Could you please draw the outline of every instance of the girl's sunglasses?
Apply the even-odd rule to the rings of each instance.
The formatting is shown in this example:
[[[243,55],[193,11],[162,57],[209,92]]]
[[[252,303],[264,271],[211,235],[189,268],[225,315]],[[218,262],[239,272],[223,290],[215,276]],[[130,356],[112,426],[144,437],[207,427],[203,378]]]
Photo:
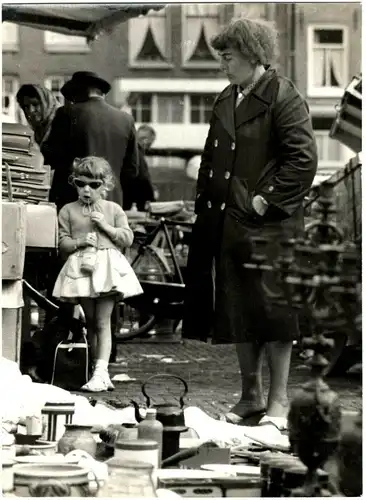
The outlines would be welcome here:
[[[99,180],[96,180],[87,182],[77,178],[73,180],[76,187],[81,188],[88,186],[92,189],[95,190],[99,188],[103,185],[103,181]]]

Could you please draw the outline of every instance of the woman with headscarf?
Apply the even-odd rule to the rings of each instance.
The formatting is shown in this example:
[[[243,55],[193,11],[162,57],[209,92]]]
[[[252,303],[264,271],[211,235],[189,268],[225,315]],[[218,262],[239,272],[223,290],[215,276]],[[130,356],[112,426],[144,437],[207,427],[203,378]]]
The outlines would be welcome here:
[[[55,117],[56,112],[60,105],[55,96],[51,91],[44,87],[36,84],[24,84],[19,90],[17,94],[17,101],[23,112],[30,126],[34,132],[35,140],[42,150],[42,146],[48,138],[52,127],[52,123]]]
[[[77,197],[76,190],[69,184],[65,185],[59,181],[60,173],[70,162],[69,153],[67,150],[60,152],[55,142],[64,129],[66,123],[68,123],[67,115],[71,102],[65,100],[65,105],[61,106],[54,94],[49,90],[41,85],[33,84],[24,84],[17,93],[17,100],[19,105],[23,111],[30,126],[34,132],[35,140],[39,146],[44,157],[44,163],[50,166],[53,172],[57,172],[53,177],[49,198],[50,202],[56,203],[58,212],[64,204],[74,201]],[[60,196],[60,190],[63,192]]]

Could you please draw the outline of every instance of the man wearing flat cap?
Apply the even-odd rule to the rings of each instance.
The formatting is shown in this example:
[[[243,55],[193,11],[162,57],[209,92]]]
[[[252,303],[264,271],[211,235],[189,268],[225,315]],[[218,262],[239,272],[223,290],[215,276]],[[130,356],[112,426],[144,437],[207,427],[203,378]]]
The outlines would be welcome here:
[[[108,200],[113,201],[122,206],[123,196],[123,186],[128,180],[137,176],[138,170],[138,152],[134,121],[130,115],[109,105],[104,98],[111,88],[110,84],[95,73],[87,71],[80,71],[73,74],[72,78],[62,87],[61,92],[66,100],[73,103],[67,110],[67,119],[58,120],[55,118],[47,144],[49,155],[52,159],[52,167],[55,171],[50,196],[50,201],[54,202],[59,209],[67,203],[77,200],[77,194],[75,189],[68,181],[72,164],[75,158],[80,158],[88,156],[96,156],[105,158],[111,166],[117,181],[113,190],[108,192]]]

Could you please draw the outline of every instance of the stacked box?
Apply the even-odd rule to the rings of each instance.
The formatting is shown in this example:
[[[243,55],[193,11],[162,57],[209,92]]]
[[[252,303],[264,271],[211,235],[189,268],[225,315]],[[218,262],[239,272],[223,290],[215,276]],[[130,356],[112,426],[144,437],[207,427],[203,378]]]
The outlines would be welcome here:
[[[14,200],[23,200],[29,203],[35,203],[48,200],[50,188],[50,167],[44,166],[43,157],[37,145],[34,141],[33,132],[26,126],[19,124],[7,124],[3,124],[2,137],[2,193],[3,199]]]

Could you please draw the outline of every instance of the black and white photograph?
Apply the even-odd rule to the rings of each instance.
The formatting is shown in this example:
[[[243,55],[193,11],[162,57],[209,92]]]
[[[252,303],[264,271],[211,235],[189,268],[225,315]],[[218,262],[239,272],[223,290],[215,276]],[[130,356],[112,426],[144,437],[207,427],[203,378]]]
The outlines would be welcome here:
[[[4,497],[204,498],[209,497],[362,497],[362,6],[360,2],[227,2],[151,3],[12,3],[2,3],[2,267],[2,342],[0,370],[2,493]]]

